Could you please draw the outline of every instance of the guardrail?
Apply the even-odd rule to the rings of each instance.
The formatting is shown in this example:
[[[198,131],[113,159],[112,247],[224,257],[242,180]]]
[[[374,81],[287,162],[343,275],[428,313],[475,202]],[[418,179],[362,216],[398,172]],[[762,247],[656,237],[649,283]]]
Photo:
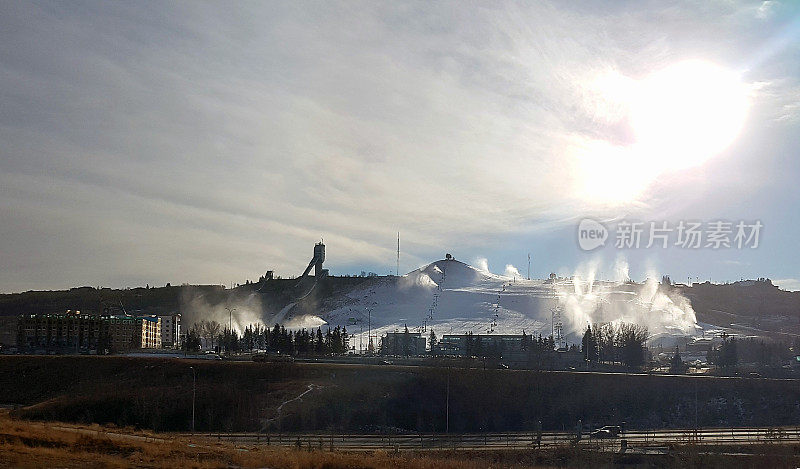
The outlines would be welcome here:
[[[559,432],[545,432],[539,437],[536,432],[518,432],[467,434],[443,434],[427,433],[384,435],[374,434],[272,433],[205,433],[199,435],[205,438],[249,444],[259,444],[318,449],[345,450],[435,450],[456,449],[471,450],[528,449],[567,446],[577,446],[604,451],[619,451],[623,439],[628,449],[651,448],[657,445],[674,444],[691,445],[722,445],[779,444],[800,443],[800,428],[792,427],[760,428],[635,431],[626,432],[615,438],[592,438],[585,432],[578,441],[575,433]]]

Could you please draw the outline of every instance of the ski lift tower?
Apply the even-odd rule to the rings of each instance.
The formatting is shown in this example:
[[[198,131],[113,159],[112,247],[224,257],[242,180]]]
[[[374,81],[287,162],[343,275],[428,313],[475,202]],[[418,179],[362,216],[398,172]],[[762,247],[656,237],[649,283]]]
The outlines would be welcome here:
[[[564,335],[563,328],[562,312],[560,307],[556,307],[551,310],[552,314],[551,320],[552,322],[552,335],[554,342],[555,347],[557,350],[566,349],[566,339]]]

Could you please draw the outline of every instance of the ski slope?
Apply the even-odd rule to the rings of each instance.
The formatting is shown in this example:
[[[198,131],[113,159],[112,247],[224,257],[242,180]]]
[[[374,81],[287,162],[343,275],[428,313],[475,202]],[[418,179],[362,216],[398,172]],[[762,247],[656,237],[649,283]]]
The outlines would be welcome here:
[[[330,324],[347,324],[350,318],[355,318],[365,330],[371,321],[373,334],[401,330],[407,325],[410,330],[434,329],[437,335],[472,331],[476,333],[520,333],[524,330],[528,333],[550,333],[549,309],[558,303],[551,286],[545,286],[541,280],[532,281],[513,279],[481,271],[471,266],[455,260],[439,260],[399,278],[382,278],[367,287],[357,289],[347,294],[354,302],[330,312],[322,317]],[[530,312],[548,311],[547,318]],[[351,325],[350,332],[357,332]]]
[[[647,326],[653,338],[673,338],[696,334],[698,327],[691,307],[686,299],[670,297],[651,284],[623,284],[587,281],[576,278],[545,280],[530,280],[493,274],[453,259],[437,261],[400,277],[379,278],[348,293],[349,302],[322,315],[322,319],[332,325],[347,325],[349,333],[357,336],[355,343],[367,348],[367,330],[371,326],[373,341],[387,332],[403,331],[406,326],[413,332],[422,332],[427,336],[432,328],[439,337],[443,334],[472,332],[478,334],[529,334],[547,336],[552,333],[552,313],[556,309],[560,310],[567,343],[579,343],[587,324],[618,321],[635,322]]]

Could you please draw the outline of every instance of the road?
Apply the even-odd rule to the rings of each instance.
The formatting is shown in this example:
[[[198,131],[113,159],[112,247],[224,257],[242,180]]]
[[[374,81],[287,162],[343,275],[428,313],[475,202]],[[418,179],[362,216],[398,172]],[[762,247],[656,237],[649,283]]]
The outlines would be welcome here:
[[[535,448],[537,436],[535,432],[472,434],[434,434],[430,433],[398,435],[310,434],[280,434],[274,433],[241,433],[201,434],[206,438],[221,441],[229,441],[241,444],[264,444],[292,446],[345,450],[375,450],[379,449],[404,450],[459,449],[470,450],[525,449]],[[591,439],[585,433],[578,444],[583,447],[617,451],[625,439],[631,452],[643,449],[652,450],[672,444],[722,445],[727,444],[743,445],[762,444],[800,444],[800,427],[783,427],[776,428],[702,429],[698,431],[689,430],[632,431],[621,434],[619,438]],[[547,432],[542,434],[541,447],[564,446],[574,444],[576,434],[563,432]]]

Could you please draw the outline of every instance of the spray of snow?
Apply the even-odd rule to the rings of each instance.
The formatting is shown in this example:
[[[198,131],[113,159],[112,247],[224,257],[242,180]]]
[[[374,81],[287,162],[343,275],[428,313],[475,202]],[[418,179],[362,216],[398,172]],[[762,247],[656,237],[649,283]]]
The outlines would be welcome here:
[[[434,329],[438,335],[465,332],[504,334],[540,334],[547,337],[551,332],[551,311],[561,306],[568,343],[579,343],[587,324],[607,322],[630,322],[647,326],[652,337],[682,336],[695,334],[697,329],[695,314],[688,300],[671,288],[659,285],[654,274],[646,283],[629,283],[627,262],[622,256],[615,261],[614,274],[618,281],[597,280],[601,259],[595,259],[578,266],[568,278],[561,277],[555,280],[527,280],[512,266],[507,266],[502,276],[490,272],[486,258],[478,258],[475,267],[453,260],[440,260],[408,273],[400,278],[384,278],[348,292],[349,303],[322,313],[321,317],[332,326],[348,324],[348,331],[355,337],[354,344],[368,344],[367,325],[371,324],[373,340],[378,340],[385,332],[402,331],[407,325],[412,332]],[[349,327],[353,320],[360,324],[359,328]]]
[[[620,283],[628,281],[630,279],[629,274],[629,266],[627,261],[621,253],[616,259],[613,267],[614,275],[614,280]]]
[[[475,268],[482,272],[490,273],[488,262],[488,259],[484,257],[479,257],[475,259]]]
[[[507,264],[505,267],[505,270],[503,275],[506,277],[513,278],[522,278],[522,277],[519,271],[516,267],[511,264]]]
[[[565,314],[566,326],[571,333],[578,334],[588,325],[606,322],[627,322],[646,326],[653,337],[696,335],[699,328],[697,324],[696,315],[688,299],[668,285],[662,285],[656,280],[657,276],[654,272],[650,272],[646,281],[641,284],[628,282],[628,266],[624,258],[617,258],[615,265],[615,275],[618,281],[612,282],[599,282],[594,279],[598,263],[592,262],[579,266],[572,278],[560,280],[554,283],[559,303]]]
[[[222,302],[212,303],[201,290],[190,287],[185,287],[181,293],[181,309],[185,326],[187,330],[200,321],[215,321],[225,328],[231,323],[233,330],[241,334],[248,325],[262,323],[264,312],[261,301],[258,295],[254,293],[238,295],[231,291],[226,301]],[[232,309],[230,314],[227,308]]]
[[[318,316],[306,314],[292,317],[287,321],[284,324],[286,328],[291,330],[308,329],[313,329],[325,325],[327,322]]]

